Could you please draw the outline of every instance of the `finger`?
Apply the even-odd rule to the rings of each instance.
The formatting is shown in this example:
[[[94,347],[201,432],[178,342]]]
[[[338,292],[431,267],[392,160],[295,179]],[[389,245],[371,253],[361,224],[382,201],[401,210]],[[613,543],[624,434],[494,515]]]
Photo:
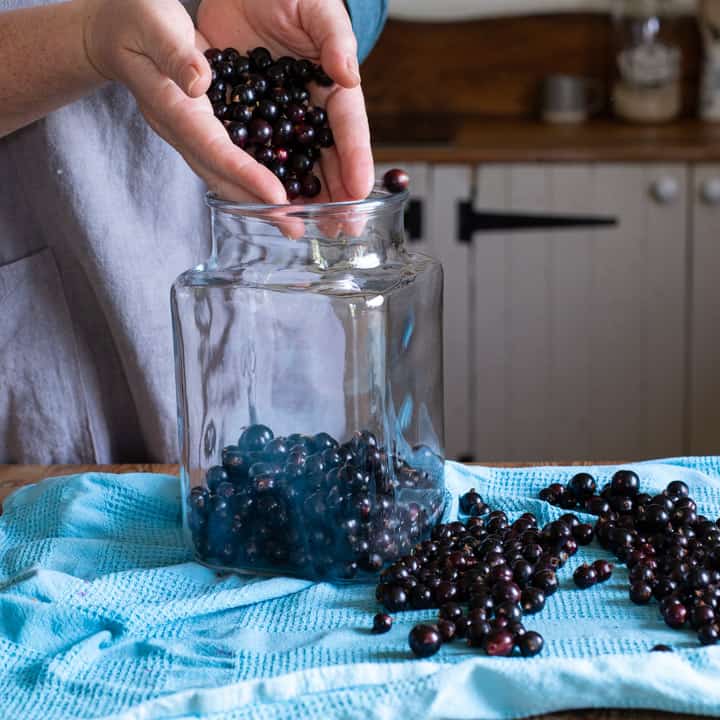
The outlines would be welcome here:
[[[195,158],[202,158],[203,164],[228,185],[238,186],[268,204],[287,204],[287,196],[283,185],[270,170],[260,164],[231,142],[223,125],[214,117],[209,100],[205,97],[190,99],[173,83],[163,76],[150,60],[138,55],[137,66],[132,74],[133,80],[129,85],[139,101],[177,143]]]
[[[339,220],[335,212],[319,213],[313,220],[324,239],[335,239],[338,235],[341,229]],[[312,171],[319,179],[321,183],[321,192],[315,197],[306,199],[303,204],[316,204],[332,202],[328,183],[322,163],[317,163]]]
[[[322,166],[321,168],[329,194],[329,202],[342,202],[346,197],[340,174],[339,159],[335,147],[323,151]],[[361,237],[366,225],[366,219],[362,207],[350,206],[337,219],[337,227],[333,229],[335,236],[341,233],[354,238]]]
[[[327,202],[341,202],[348,199],[348,194],[342,181],[340,165],[337,149],[333,147],[328,149],[323,149],[320,159],[315,171],[317,175],[318,171],[322,172],[323,190],[327,192],[322,201]]]
[[[162,126],[161,120],[153,116],[147,109],[143,109],[143,113],[149,123],[157,133],[165,138],[181,155],[194,172],[205,181],[209,191],[218,198],[233,203],[242,204],[263,204],[262,199],[251,193],[245,188],[232,183],[219,176],[209,167],[205,163],[203,158],[197,158],[175,139],[170,139],[170,131]],[[287,217],[284,213],[293,209],[288,205],[276,207],[276,213],[273,217],[273,222],[281,233],[290,239],[299,239],[304,235],[305,227],[303,219],[294,217]]]
[[[203,40],[198,38],[192,20],[182,4],[174,0],[157,0],[149,4],[140,27],[142,50],[154,63],[160,72],[174,81],[177,86],[190,97],[199,97],[207,91],[211,82],[211,70],[198,44],[202,44]]]
[[[323,161],[327,155],[329,164],[328,171],[334,201],[357,200],[367,197],[374,185],[374,167],[371,146],[369,126],[361,87],[346,89],[335,86],[328,91],[323,88],[313,89],[313,101],[326,107],[330,125],[333,132],[339,168],[332,168],[331,153],[323,150]]]
[[[300,20],[303,28],[320,50],[320,60],[325,72],[343,87],[354,88],[360,84],[360,76],[357,55],[357,44],[349,16],[341,0],[317,0],[300,4]]]

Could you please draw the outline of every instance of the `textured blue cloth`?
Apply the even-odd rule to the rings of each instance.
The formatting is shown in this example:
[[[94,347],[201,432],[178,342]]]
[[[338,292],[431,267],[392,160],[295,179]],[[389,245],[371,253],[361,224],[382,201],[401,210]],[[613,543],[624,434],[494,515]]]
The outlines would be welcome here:
[[[411,659],[406,636],[413,623],[435,616],[432,611],[397,614],[392,632],[376,637],[368,632],[376,607],[372,585],[334,586],[284,578],[221,576],[190,561],[182,542],[178,481],[166,476],[88,474],[49,480],[20,490],[7,500],[0,522],[0,718],[58,720],[73,718],[211,718],[219,720],[302,718],[513,718],[555,710],[586,707],[649,708],[720,715],[720,647],[701,648],[691,632],[670,631],[659,618],[656,606],[636,607],[627,601],[626,570],[618,567],[610,583],[582,592],[569,579],[578,562],[608,555],[594,545],[582,550],[561,572],[561,588],[541,613],[526,620],[546,637],[546,649],[539,658],[489,658],[456,642],[426,661]],[[575,470],[558,468],[507,470],[464,467],[449,463],[447,480],[454,497],[475,485],[490,504],[516,514],[530,510],[544,522],[563,512],[536,499],[539,489],[553,480],[567,480]],[[720,510],[720,458],[667,461],[635,465],[645,488],[660,490],[673,478],[687,481],[701,511],[715,518]],[[676,653],[648,653],[657,642],[673,645]],[[613,468],[592,469],[603,483]]]

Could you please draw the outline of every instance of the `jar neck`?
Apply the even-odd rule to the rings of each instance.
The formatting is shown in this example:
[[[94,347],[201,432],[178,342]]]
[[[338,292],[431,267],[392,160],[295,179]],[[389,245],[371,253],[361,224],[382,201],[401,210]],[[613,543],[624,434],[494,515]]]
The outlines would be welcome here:
[[[330,211],[323,213],[321,205],[310,215],[301,211],[297,213],[287,210],[278,213],[276,208],[246,212],[212,207],[212,254],[207,264],[209,269],[224,270],[262,264],[278,267],[313,266],[319,271],[347,268],[368,269],[381,266],[404,252],[404,202],[364,210],[353,207],[346,211],[339,211],[329,204]]]

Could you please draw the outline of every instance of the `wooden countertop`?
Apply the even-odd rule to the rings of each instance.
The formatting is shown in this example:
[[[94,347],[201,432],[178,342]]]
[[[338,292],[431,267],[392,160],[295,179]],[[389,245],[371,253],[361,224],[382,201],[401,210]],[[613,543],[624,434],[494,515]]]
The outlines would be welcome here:
[[[12,492],[22,486],[36,482],[44,478],[60,476],[68,474],[94,471],[116,473],[145,472],[172,474],[178,474],[178,465],[137,464],[98,466],[94,465],[51,465],[47,466],[37,465],[0,465],[0,503]],[[537,716],[536,720],[657,720],[664,717],[670,720],[702,720],[700,716],[682,715],[675,715],[653,711],[631,710],[581,710],[542,716]],[[504,466],[556,465],[561,463],[516,463],[500,464],[494,463],[490,465]],[[577,465],[585,465],[598,463],[571,463]]]
[[[34,483],[46,478],[86,472],[127,473],[155,473],[177,475],[179,471],[178,465],[158,464],[127,464],[105,465],[6,465],[0,464],[0,508],[4,499],[15,490],[25,485]],[[544,465],[594,465],[599,463],[584,462],[580,463],[538,462],[534,463],[487,463],[486,465],[501,467],[516,467]]]
[[[413,118],[401,116],[381,116],[372,118],[375,157],[378,162],[483,163],[546,162],[695,162],[720,162],[720,124],[703,123],[695,120],[685,120],[665,125],[651,126],[625,124],[615,120],[599,120],[576,126],[554,126],[527,120],[485,120],[474,118],[419,115]]]

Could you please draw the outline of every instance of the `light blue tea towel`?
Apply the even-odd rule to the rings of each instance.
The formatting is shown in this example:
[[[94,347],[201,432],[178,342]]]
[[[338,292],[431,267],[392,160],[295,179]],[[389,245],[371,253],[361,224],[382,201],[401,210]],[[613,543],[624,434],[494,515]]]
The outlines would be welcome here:
[[[561,588],[542,611],[525,622],[545,636],[547,646],[539,658],[489,658],[457,641],[428,660],[414,660],[407,649],[407,632],[418,620],[434,617],[433,611],[397,614],[392,632],[377,637],[368,632],[376,608],[373,585],[337,586],[284,578],[221,576],[192,562],[182,543],[178,481],[170,476],[85,474],[49,480],[20,490],[7,500],[0,522],[0,718],[18,720],[209,718],[216,720],[330,718],[515,718],[563,709],[595,707],[645,708],[720,716],[720,647],[700,648],[691,631],[670,631],[659,618],[656,606],[638,607],[627,601],[626,569],[618,568],[610,582],[583,592],[575,588],[570,577],[577,563],[608,555],[594,544],[581,550],[561,572]],[[490,504],[516,514],[530,510],[545,522],[563,512],[537,500],[538,490],[553,480],[565,481],[576,471],[571,468],[499,469],[469,468],[449,463],[446,479],[454,497],[474,485]],[[659,491],[673,478],[688,482],[702,512],[714,518],[720,513],[720,458],[692,458],[635,465],[644,487]],[[649,653],[657,642],[674,646],[675,653]],[[607,481],[613,468],[593,468],[600,482]]]

